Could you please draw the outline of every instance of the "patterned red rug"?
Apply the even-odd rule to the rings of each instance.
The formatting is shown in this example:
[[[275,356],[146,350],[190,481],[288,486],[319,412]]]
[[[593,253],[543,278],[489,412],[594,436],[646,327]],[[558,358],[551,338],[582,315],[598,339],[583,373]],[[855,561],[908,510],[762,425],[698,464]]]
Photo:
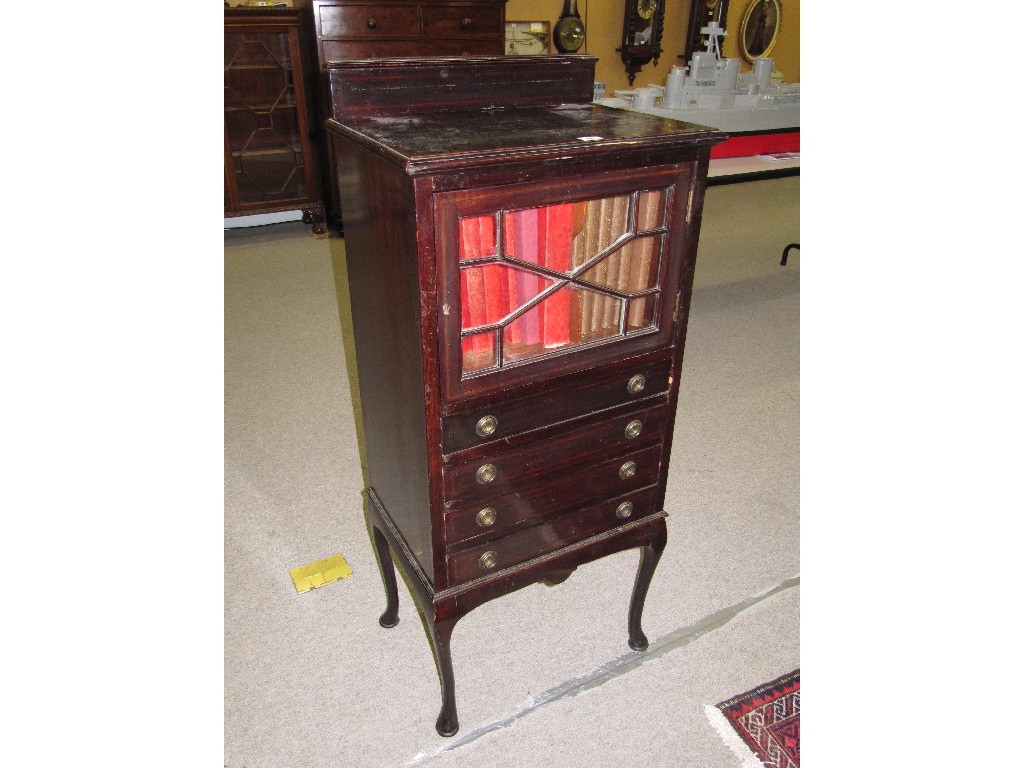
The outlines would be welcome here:
[[[800,736],[800,675],[798,670],[757,687],[753,690],[717,704],[716,707],[764,766],[771,768],[799,768]],[[750,759],[749,764],[758,764]],[[735,749],[737,745],[730,743]]]

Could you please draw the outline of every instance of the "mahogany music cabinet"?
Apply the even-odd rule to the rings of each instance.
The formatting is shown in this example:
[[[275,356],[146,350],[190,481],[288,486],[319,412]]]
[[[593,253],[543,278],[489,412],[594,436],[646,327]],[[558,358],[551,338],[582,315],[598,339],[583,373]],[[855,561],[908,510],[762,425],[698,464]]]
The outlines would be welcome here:
[[[455,623],[473,608],[534,582],[560,583],[579,565],[628,548],[642,549],[627,620],[629,646],[642,651],[649,644],[640,626],[644,599],[666,541],[664,496],[710,147],[725,137],[713,129],[591,104],[595,58],[567,56],[352,60],[329,68],[334,117],[326,121],[337,163],[367,462],[366,512],[386,591],[385,628],[399,622],[395,560],[404,571],[435,651],[443,698],[436,730],[447,737],[458,730],[450,641]]]

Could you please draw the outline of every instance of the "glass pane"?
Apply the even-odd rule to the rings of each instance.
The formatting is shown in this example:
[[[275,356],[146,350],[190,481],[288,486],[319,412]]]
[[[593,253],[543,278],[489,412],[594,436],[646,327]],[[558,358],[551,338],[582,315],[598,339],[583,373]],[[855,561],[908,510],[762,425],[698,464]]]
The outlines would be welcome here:
[[[461,268],[461,313],[463,330],[499,323],[510,314],[521,307],[553,284],[551,279],[501,263],[493,263],[480,266]]]
[[[556,205],[508,212],[505,217],[504,238],[504,251],[509,256],[533,264],[537,264],[567,275],[573,265],[571,260],[573,246],[574,224],[577,209],[584,210],[585,203]]]
[[[496,255],[496,240],[495,217],[491,215],[486,215],[460,219],[460,248],[459,255],[460,261],[464,261]]]
[[[269,34],[254,35],[236,34],[225,36],[225,104],[230,107],[240,104],[252,109],[267,110],[285,103],[293,105],[292,68],[288,53],[288,38],[286,34],[277,35]]]
[[[644,191],[639,194],[637,218],[637,232],[641,232],[659,228],[664,226],[664,190]]]
[[[259,34],[237,33],[225,36],[225,128],[234,170],[239,203],[248,204],[304,198],[308,196],[303,169],[301,138],[295,106],[295,93],[287,34]]]
[[[497,363],[495,344],[495,336],[493,330],[474,334],[463,338],[462,342],[463,358],[463,373],[470,373],[494,367]]]
[[[225,66],[246,67],[255,67],[259,66],[285,68],[291,67],[287,34],[269,34],[246,32],[234,32],[225,35]]]
[[[623,293],[634,293],[655,288],[657,283],[661,240],[661,235],[648,235],[631,241],[621,248],[614,251],[607,257],[580,275],[580,279],[598,286],[611,289]]]
[[[623,300],[594,291],[579,288],[575,291],[579,294],[580,308],[580,325],[579,342],[583,343],[603,339],[619,334],[620,319],[623,307]]]
[[[657,299],[657,295],[651,295],[630,300],[627,319],[627,331],[633,331],[653,326]]]
[[[270,151],[292,146],[297,151],[302,151],[296,111],[290,108],[276,108],[265,112],[239,108],[226,110],[224,117],[227,137],[231,153]]]
[[[503,334],[503,363],[516,362],[593,341],[618,335],[623,304],[622,300],[568,284],[554,292],[508,325]]]
[[[290,149],[255,153],[242,152],[235,160],[236,180],[240,201],[244,203],[301,197],[305,195],[305,188],[300,152]]]
[[[463,373],[471,373],[496,368],[632,332],[655,328],[660,299],[658,282],[663,249],[667,190],[663,189],[570,203],[484,214],[459,219],[461,327],[463,334]]]
[[[629,220],[629,196],[618,197],[587,201],[576,205],[583,210],[575,211],[574,222],[578,222],[579,226],[573,239],[572,266],[575,267],[583,264],[607,248],[619,237],[628,232]]]

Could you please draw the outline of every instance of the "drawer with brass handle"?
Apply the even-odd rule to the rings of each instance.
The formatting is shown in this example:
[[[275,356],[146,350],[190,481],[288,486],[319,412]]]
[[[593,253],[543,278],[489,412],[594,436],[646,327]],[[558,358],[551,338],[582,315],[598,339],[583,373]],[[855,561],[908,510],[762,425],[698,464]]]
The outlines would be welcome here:
[[[326,6],[320,8],[320,23],[321,37],[328,39],[363,37],[407,37],[420,35],[420,30],[418,14],[407,6],[381,5],[354,5],[352,6]]]
[[[541,432],[538,439],[515,445],[495,447],[486,453],[457,461],[442,467],[445,502],[461,502],[493,497],[548,478],[573,474],[660,440],[666,426],[667,405],[660,403],[647,408],[625,411],[613,418],[604,417],[584,428],[570,422]],[[616,465],[615,471],[621,479],[628,479],[621,467]]]
[[[650,487],[623,496],[619,496],[591,507],[571,513],[544,523],[521,529],[500,538],[479,543],[448,556],[449,583],[454,586],[521,563],[618,527],[659,511],[653,507],[658,488]]]
[[[611,459],[521,490],[512,492],[476,503],[450,507],[445,513],[445,534],[448,548],[461,546],[464,542],[499,537],[517,529],[559,516],[573,509],[597,503],[607,498],[640,489],[657,481],[660,471],[662,447],[659,443],[632,453]],[[634,461],[638,469],[630,478],[622,479],[619,474],[622,464],[628,461]]]
[[[500,28],[502,11],[499,7],[477,6],[461,6],[449,7],[424,5],[421,10],[423,22],[423,33],[426,38],[492,35],[495,29]]]
[[[569,377],[560,384],[553,384],[538,394],[517,399],[507,399],[494,405],[477,407],[445,417],[442,422],[443,453],[448,454],[551,424],[651,397],[665,394],[669,388],[670,360],[666,359],[632,366],[632,367],[596,378],[592,370],[583,376]],[[489,426],[482,430],[482,423]]]

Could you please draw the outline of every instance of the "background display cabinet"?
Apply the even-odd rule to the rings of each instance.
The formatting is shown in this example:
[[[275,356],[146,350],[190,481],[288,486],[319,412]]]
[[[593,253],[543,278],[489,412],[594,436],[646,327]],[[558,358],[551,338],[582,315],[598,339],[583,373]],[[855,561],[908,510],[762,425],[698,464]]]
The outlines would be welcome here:
[[[477,606],[535,582],[560,583],[579,565],[629,548],[642,550],[631,601],[625,613],[629,646],[646,649],[641,617],[646,593],[666,541],[665,486],[710,147],[725,137],[712,129],[591,104],[595,59],[587,55],[350,61],[329,68],[333,115],[327,124],[337,162],[367,459],[367,514],[386,589],[385,627],[399,621],[394,561],[404,570],[434,647],[443,694],[437,732],[449,736],[458,730],[450,641],[456,621]]]
[[[225,154],[225,217],[283,211],[302,210],[304,222],[312,223],[317,234],[325,234],[324,213],[319,193],[319,173],[311,139],[310,116],[300,40],[307,30],[302,20],[306,10],[299,8],[241,8],[225,10],[225,87],[224,110]]]

